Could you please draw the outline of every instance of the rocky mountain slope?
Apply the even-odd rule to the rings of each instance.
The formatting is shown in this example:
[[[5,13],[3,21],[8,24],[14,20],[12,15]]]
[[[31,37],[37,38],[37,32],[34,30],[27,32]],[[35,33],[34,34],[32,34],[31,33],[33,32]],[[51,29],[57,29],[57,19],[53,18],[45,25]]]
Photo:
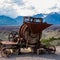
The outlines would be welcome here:
[[[60,38],[60,25],[53,25],[49,27],[43,31],[42,35],[42,39],[47,39],[52,37],[59,38]]]
[[[60,24],[60,14],[59,14],[55,12],[56,13],[51,13],[49,14],[44,18],[45,22],[52,24]]]
[[[18,22],[14,19],[7,16],[2,15],[1,17],[0,15],[0,26],[8,26],[6,25],[10,26],[8,25],[13,26],[19,25],[18,24]]]

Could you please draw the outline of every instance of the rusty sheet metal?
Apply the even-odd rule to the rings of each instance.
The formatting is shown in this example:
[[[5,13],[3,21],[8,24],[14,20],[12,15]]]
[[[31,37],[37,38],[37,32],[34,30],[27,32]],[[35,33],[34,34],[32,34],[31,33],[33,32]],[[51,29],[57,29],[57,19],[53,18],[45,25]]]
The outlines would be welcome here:
[[[36,33],[36,34],[41,32],[48,27],[52,25],[53,24],[41,23],[24,23],[27,24],[27,25],[30,29],[32,33]]]

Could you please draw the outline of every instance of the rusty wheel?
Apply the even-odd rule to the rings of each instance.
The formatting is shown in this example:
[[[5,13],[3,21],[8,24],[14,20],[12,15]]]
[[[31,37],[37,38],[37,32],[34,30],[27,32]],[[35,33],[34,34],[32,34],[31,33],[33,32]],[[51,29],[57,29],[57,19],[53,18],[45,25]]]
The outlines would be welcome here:
[[[1,50],[1,55],[2,57],[6,57],[10,56],[11,53],[10,50],[3,47]]]
[[[48,53],[50,54],[54,54],[56,51],[56,47],[54,46],[49,46],[48,49]]]
[[[23,31],[21,31],[23,35],[23,37],[26,39],[24,40],[29,40],[29,43],[33,43],[32,44],[37,42],[39,39],[39,34],[33,34],[30,29],[27,25],[22,26],[23,29],[20,29]]]
[[[19,38],[18,32],[14,31],[10,32],[10,33],[8,37],[9,41],[13,41],[17,39],[15,38]]]
[[[38,42],[39,40],[40,42],[40,34],[33,34],[35,33],[31,32],[30,27],[29,27],[25,24],[21,26],[19,33],[22,38],[26,41],[26,47],[35,47]]]

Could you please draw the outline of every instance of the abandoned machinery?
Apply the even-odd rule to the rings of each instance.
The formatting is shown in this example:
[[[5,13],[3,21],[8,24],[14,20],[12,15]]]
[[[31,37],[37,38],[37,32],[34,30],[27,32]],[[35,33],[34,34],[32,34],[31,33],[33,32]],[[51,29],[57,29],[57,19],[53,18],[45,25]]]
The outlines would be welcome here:
[[[47,47],[46,45],[42,44],[40,40],[42,33],[43,30],[52,25],[53,24],[47,24],[45,21],[44,23],[42,18],[25,17],[24,16],[23,23],[20,27],[19,30],[19,32],[13,31],[9,34],[8,39],[8,41],[0,41],[0,52],[1,56],[8,56],[12,54],[13,53],[18,52],[16,53],[21,54],[21,48],[26,48],[30,47],[33,51],[33,53],[39,54],[47,52],[50,53],[55,53],[56,49],[55,46],[49,46]]]

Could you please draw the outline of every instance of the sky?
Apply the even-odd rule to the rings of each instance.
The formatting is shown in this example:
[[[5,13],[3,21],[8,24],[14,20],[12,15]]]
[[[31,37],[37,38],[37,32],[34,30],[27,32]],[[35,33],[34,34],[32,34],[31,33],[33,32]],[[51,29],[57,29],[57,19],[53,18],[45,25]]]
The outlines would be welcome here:
[[[18,16],[30,16],[42,13],[44,14],[48,14],[52,12],[56,12],[60,13],[60,0],[0,0],[0,15],[5,15],[10,17],[15,18]]]

